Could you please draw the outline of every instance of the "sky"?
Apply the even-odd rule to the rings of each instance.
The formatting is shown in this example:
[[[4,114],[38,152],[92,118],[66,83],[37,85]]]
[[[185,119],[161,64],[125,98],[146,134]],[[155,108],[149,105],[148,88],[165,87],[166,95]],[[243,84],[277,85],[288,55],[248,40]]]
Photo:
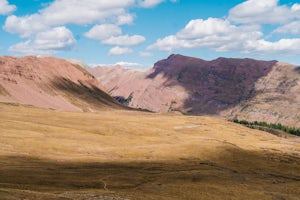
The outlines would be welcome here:
[[[107,65],[120,64],[127,68],[135,68],[146,69],[152,67],[156,61],[167,58],[171,54],[180,54],[211,60],[219,57],[252,58],[263,60],[276,60],[300,65],[300,0],[216,0],[212,1],[196,0],[25,0],[0,0],[0,55],[18,56],[35,55],[50,55],[55,57],[80,60],[91,65]]]

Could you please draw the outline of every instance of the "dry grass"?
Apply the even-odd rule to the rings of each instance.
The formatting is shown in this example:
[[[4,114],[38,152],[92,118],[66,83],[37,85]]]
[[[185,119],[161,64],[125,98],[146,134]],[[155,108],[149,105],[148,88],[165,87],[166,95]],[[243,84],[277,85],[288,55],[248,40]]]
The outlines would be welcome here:
[[[105,111],[98,113],[61,112],[16,105],[0,104],[0,199],[113,199],[185,199],[297,199],[300,195],[300,149],[299,140],[280,138],[261,131],[253,130],[217,118],[153,114],[128,111]]]

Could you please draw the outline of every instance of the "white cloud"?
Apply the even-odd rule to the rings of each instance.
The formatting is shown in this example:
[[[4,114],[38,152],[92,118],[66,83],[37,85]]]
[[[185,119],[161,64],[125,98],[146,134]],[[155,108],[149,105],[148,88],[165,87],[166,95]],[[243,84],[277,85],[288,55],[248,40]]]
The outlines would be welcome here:
[[[0,15],[7,15],[15,11],[16,10],[16,6],[14,5],[10,5],[7,0],[0,0]]]
[[[42,22],[44,21],[40,20],[40,16],[36,14],[33,15],[31,15],[22,17],[18,17],[14,15],[7,17],[6,21],[3,27],[6,31],[11,33],[18,34],[22,37],[28,37],[38,32],[43,31],[48,29],[48,25]]]
[[[130,69],[135,68],[139,68],[143,66],[143,65],[139,63],[127,62],[122,61],[118,62],[114,65],[119,65],[125,68]]]
[[[206,20],[200,19],[192,20],[187,24],[183,30],[182,30],[177,34],[178,38],[191,39],[208,36],[212,35],[223,34],[221,35],[226,34],[232,32],[232,30],[237,28],[233,25],[231,25],[229,21],[221,19],[215,18],[209,18]]]
[[[300,35],[300,21],[295,21],[288,23],[282,26],[281,26],[274,30],[274,33],[287,34],[289,34]]]
[[[162,39],[158,39],[156,43],[148,47],[149,50],[154,49],[169,51],[182,48],[186,49],[199,48],[209,48],[218,51],[240,50],[243,46],[243,42],[248,40],[252,40],[259,39],[263,34],[260,30],[260,26],[236,26],[231,24],[226,20],[222,19],[210,18],[206,20],[198,19],[200,20],[192,20],[187,24],[185,28],[180,31],[175,35],[171,35],[166,37]]]
[[[145,71],[143,70],[148,69],[152,67],[152,65],[142,64],[134,62],[120,61],[118,62],[117,62],[113,64],[102,64],[104,63],[100,64],[99,63],[95,64],[89,64],[88,66],[93,68],[94,67],[102,66],[109,67],[115,67],[116,65],[120,65],[122,68],[140,71]]]
[[[89,24],[95,22],[103,21],[109,19],[122,15],[126,13],[125,9],[135,4],[135,0],[113,0],[115,1],[107,0],[86,0],[82,1],[74,0],[55,0],[51,5],[40,12],[42,17],[50,24],[56,25],[57,24],[66,24],[70,23],[82,25]]]
[[[49,4],[49,6],[41,10],[37,13],[31,15],[21,16],[22,17],[12,16],[8,17],[5,23],[4,28],[7,32],[18,34],[26,37],[38,31],[43,31],[48,29],[49,27],[65,25],[66,24],[71,24],[84,25],[96,23],[103,23],[107,22],[119,24],[120,25],[128,23],[132,23],[133,19],[133,15],[129,13],[125,10],[135,4],[135,0],[87,0],[83,1],[73,0],[55,0],[54,2]]]
[[[246,49],[248,52],[261,53],[267,53],[265,52],[272,53],[284,53],[295,54],[299,54],[300,50],[300,38],[295,38],[293,39],[281,39],[277,41],[273,42],[265,41],[266,40],[248,41],[246,43]]]
[[[107,39],[103,40],[102,39],[102,43],[107,45],[124,46],[135,46],[140,44],[144,42],[145,40],[145,38],[143,36],[139,35],[127,36],[129,35],[123,35],[121,36],[113,36]]]
[[[85,32],[85,36],[92,39],[103,40],[108,38],[112,36],[120,35],[122,33],[121,29],[117,26],[113,24],[103,24],[101,25],[96,25],[92,28],[86,33]]]
[[[117,46],[112,48],[109,50],[109,51],[108,55],[112,56],[116,55],[120,55],[132,53],[133,51],[133,50],[129,48],[125,48]]]
[[[21,16],[12,15],[7,17],[3,29],[10,33],[17,34],[24,38],[29,38],[26,42],[19,43],[10,49],[14,51],[19,51],[14,47],[22,47],[22,49],[29,49],[31,45],[36,46],[36,37],[38,33],[45,32],[53,28],[53,27],[64,26],[68,24],[75,24],[80,26],[91,25],[95,25],[85,35],[86,37],[103,41],[103,44],[118,46],[135,46],[145,41],[144,37],[139,35],[127,36],[129,35],[118,36],[122,34],[120,26],[126,24],[132,24],[135,17],[135,15],[130,12],[130,8],[145,5],[145,7],[157,5],[163,1],[161,0],[156,2],[147,0],[146,1],[134,0],[84,0],[80,1],[76,0],[54,0],[53,2],[49,3],[42,9],[35,13],[29,15]],[[12,12],[16,7],[8,4],[6,0],[0,0],[0,11],[6,9],[5,13]],[[172,0],[170,1],[174,2],[176,1]]]
[[[27,54],[30,52],[34,54],[39,50],[52,53],[57,51],[58,44],[57,37],[53,35],[53,47],[50,43],[46,43],[52,39],[43,40],[39,40],[40,37],[54,27],[64,26],[68,24],[73,24],[81,26],[90,25],[94,25],[85,35],[87,38],[100,40],[103,44],[117,46],[133,46],[138,45],[145,41],[145,37],[138,35],[129,36],[127,35],[121,35],[122,33],[120,26],[126,24],[132,24],[135,16],[130,10],[130,8],[137,7],[152,7],[164,1],[165,0],[81,0],[53,0],[53,1],[45,5],[45,7],[37,12],[29,15],[21,16],[12,15],[7,17],[3,29],[10,33],[16,34],[28,40],[12,46],[10,50],[15,52]],[[13,5],[9,5],[7,0],[0,0],[0,14],[8,14],[12,12],[17,8]],[[128,48],[115,47],[110,50],[109,55],[118,55],[131,52],[132,50]],[[40,43],[45,42],[47,45],[44,50]],[[62,49],[69,45],[65,44],[62,44]],[[72,43],[76,43],[72,35]],[[170,1],[175,2],[175,0]]]
[[[141,7],[148,8],[154,7],[159,4],[166,1],[167,0],[138,0],[139,2],[139,4]],[[177,0],[169,0],[174,3],[175,2],[177,2]]]
[[[149,52],[139,52],[139,55],[142,57],[150,57],[153,55]]]
[[[38,33],[33,39],[30,39],[24,42],[19,43],[10,47],[9,49],[10,51],[22,54],[29,55],[53,54],[59,51],[71,49],[76,45],[76,42],[71,31],[65,27],[55,27],[55,28],[42,32]]]
[[[117,17],[117,21],[116,23],[117,25],[132,24],[135,16],[132,14],[124,13],[126,14],[120,15]]]
[[[138,2],[142,5],[156,5],[162,2],[162,0],[147,0],[143,1],[137,0],[84,0],[80,1],[76,0],[55,0],[46,7],[38,12],[31,15],[21,16],[12,16],[8,17],[3,28],[8,32],[18,34],[25,37],[39,31],[43,31],[49,29],[49,27],[62,26],[60,25],[73,24],[81,25],[96,24],[111,23],[119,25],[130,24],[134,21],[134,14],[128,12],[129,8],[136,6]],[[6,5],[7,1],[5,0],[0,0],[0,11],[2,9],[8,11],[7,7],[12,11],[16,8],[11,5]]]
[[[145,7],[153,7],[161,3],[162,2],[166,1],[164,0],[140,0],[140,6]]]
[[[135,35],[131,36],[127,35],[120,35],[122,32],[120,28],[116,25],[112,24],[103,24],[101,25],[97,25],[95,26],[86,33],[85,32],[85,36],[89,38],[94,39],[100,40],[103,44],[107,45],[120,46],[135,46],[140,44],[145,41],[144,37],[140,35]]]
[[[300,38],[295,38],[289,39],[283,38],[276,41],[268,41],[263,38],[263,34],[260,26],[250,25],[234,25],[225,19],[218,19],[210,18],[206,20],[199,19],[197,20],[192,20],[187,24],[185,28],[174,35],[170,35],[164,38],[157,40],[155,44],[148,46],[148,50],[156,49],[166,51],[172,51],[176,49],[190,49],[197,48],[210,49],[221,52],[226,52],[230,51],[234,52],[271,54],[278,53],[300,53]],[[298,25],[297,27],[300,27],[299,22],[291,25]],[[277,32],[284,31],[279,29]],[[300,31],[296,28],[295,31]]]
[[[279,6],[279,0],[248,0],[236,6],[230,10],[228,20],[238,23],[273,24],[284,23],[288,21],[296,18],[300,18],[299,8],[299,4],[294,4],[291,8],[285,5]]]
[[[298,3],[294,4],[293,5],[291,8],[292,11],[295,12],[300,11],[300,4],[296,4]]]

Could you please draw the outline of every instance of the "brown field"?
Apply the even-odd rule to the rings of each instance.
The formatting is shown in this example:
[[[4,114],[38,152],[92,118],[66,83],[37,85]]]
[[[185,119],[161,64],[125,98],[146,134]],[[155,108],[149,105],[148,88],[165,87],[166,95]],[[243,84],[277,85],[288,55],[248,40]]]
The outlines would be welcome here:
[[[299,138],[282,138],[260,131],[247,128],[218,118],[154,114],[129,111],[105,111],[97,113],[63,112],[2,103],[0,109],[0,199],[6,200],[31,199],[59,199],[63,200],[80,199],[84,200],[113,199],[263,199],[277,200],[290,199],[300,199],[300,143]]]

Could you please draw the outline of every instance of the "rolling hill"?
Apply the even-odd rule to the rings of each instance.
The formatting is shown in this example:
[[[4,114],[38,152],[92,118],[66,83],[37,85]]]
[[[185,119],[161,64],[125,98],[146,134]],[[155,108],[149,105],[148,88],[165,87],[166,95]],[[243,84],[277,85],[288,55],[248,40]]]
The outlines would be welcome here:
[[[38,107],[47,108],[70,111],[91,111],[114,108],[124,108],[124,106],[120,105],[116,100],[112,98],[104,91],[105,89],[93,76],[79,65],[65,60],[52,57],[37,57],[31,56],[19,58],[4,56],[0,58],[0,102],[12,102],[24,104],[27,104]]]

